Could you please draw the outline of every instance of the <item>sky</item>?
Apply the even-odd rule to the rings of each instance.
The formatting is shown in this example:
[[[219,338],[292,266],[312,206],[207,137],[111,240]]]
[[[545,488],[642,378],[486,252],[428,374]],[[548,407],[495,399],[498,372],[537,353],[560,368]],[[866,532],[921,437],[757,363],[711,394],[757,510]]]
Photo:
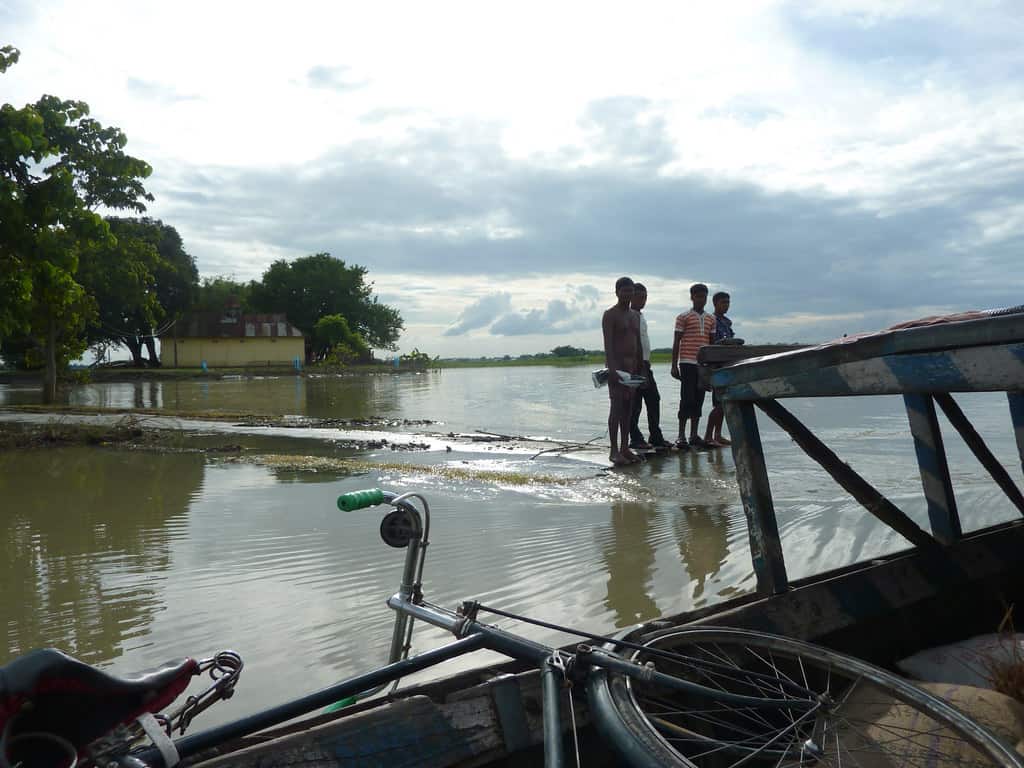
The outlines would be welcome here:
[[[735,331],[750,342],[821,341],[939,312],[1024,303],[1024,2],[864,0],[694,3],[488,2],[119,2],[0,0],[0,43],[20,48],[21,61],[0,78],[0,102],[22,106],[46,94],[87,101],[95,118],[127,133],[127,152],[151,164],[149,215],[177,228],[202,275],[257,280],[272,261],[325,252],[367,268],[380,300],[399,308],[406,324],[399,346],[445,357],[533,354],[564,344],[599,349],[601,312],[614,303],[614,281],[625,274],[649,287],[647,315],[653,347],[670,347],[674,317],[688,305],[688,286],[697,280],[730,293]]]

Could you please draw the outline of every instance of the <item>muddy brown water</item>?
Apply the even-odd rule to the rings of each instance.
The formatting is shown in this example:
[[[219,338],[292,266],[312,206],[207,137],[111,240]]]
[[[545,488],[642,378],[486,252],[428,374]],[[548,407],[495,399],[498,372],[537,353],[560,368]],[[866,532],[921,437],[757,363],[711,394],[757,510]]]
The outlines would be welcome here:
[[[383,600],[397,588],[402,554],[379,542],[379,512],[340,513],[334,504],[338,493],[374,486],[422,492],[430,500],[434,519],[424,587],[430,600],[450,607],[467,597],[547,620],[602,631],[712,603],[754,588],[745,525],[729,451],[669,455],[623,471],[605,472],[601,452],[530,458],[530,453],[445,438],[447,433],[481,431],[585,441],[605,432],[607,396],[591,387],[587,368],[494,368],[392,376],[155,382],[82,386],[66,393],[69,404],[182,411],[230,410],[272,415],[434,421],[438,424],[378,428],[394,440],[422,440],[435,450],[407,452],[343,449],[345,430],[285,430],[211,423],[177,430],[175,453],[83,447],[0,452],[0,611],[5,629],[0,664],[34,647],[55,646],[114,671],[129,672],[181,655],[201,656],[230,646],[247,660],[238,695],[197,722],[211,724],[279,702],[384,661],[392,618]],[[782,434],[762,421],[763,436],[790,576],[796,577],[903,548],[902,540],[869,517]],[[795,401],[790,407],[841,456],[924,526],[927,516],[901,399],[885,397]],[[1017,514],[946,425],[951,468],[966,529],[1011,519]],[[996,454],[1020,483],[1021,471],[1004,396],[974,395],[957,398]],[[38,389],[0,385],[0,406],[39,402]],[[286,455],[360,459],[356,465],[287,463]],[[414,645],[421,650],[446,639],[439,630],[419,628]],[[186,451],[227,442],[243,446],[242,456]],[[529,637],[562,644],[569,639],[543,629],[518,626]],[[482,660],[479,654],[433,671],[438,674]],[[675,413],[668,383],[662,385],[669,425]],[[7,410],[0,419],[23,419]]]

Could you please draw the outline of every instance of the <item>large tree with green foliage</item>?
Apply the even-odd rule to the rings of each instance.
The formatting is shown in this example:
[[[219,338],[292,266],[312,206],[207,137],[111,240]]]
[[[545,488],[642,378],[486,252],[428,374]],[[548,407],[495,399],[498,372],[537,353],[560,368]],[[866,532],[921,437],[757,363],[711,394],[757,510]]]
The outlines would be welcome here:
[[[351,330],[359,334],[372,348],[393,349],[404,326],[398,310],[383,304],[373,295],[373,284],[366,282],[367,269],[358,265],[349,266],[342,260],[323,252],[291,261],[275,261],[263,275],[261,282],[251,284],[250,300],[254,309],[260,312],[285,312],[290,322],[306,335],[307,361],[312,359],[316,321],[329,315],[340,315],[345,318]]]
[[[144,211],[142,200],[152,200],[141,183],[152,171],[146,163],[123,153],[127,137],[117,128],[104,126],[89,117],[88,104],[45,95],[35,103],[18,108],[6,103],[0,106],[0,339],[18,335],[31,340],[45,367],[43,395],[46,403],[55,399],[57,367],[85,351],[84,324],[95,314],[95,304],[75,278],[81,251],[110,241],[110,229],[96,210],[100,207]],[[0,48],[0,73],[6,72],[20,57],[17,49],[7,46]]]
[[[251,287],[254,283],[241,283],[228,276],[204,277],[199,287],[197,300],[191,307],[191,311],[204,312],[221,312],[229,303],[236,302],[245,313],[252,310],[250,299]]]
[[[142,347],[147,347],[150,365],[158,365],[154,340],[162,328],[180,316],[194,301],[198,292],[198,274],[194,259],[184,249],[182,241],[174,227],[149,218],[111,218],[106,219],[113,236],[113,241],[82,251],[77,279],[96,300],[98,307],[97,319],[89,328],[89,341],[92,346],[121,345],[128,347],[136,366],[143,366]]]
[[[367,360],[370,356],[370,350],[364,339],[356,332],[351,329],[345,317],[336,314],[322,317],[314,324],[312,362],[331,362],[344,363],[360,360]]]

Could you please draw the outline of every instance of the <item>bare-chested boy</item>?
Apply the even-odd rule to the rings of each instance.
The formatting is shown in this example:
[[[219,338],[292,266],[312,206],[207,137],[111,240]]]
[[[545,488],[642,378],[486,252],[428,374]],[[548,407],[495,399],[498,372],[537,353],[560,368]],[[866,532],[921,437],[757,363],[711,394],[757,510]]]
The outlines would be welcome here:
[[[624,465],[642,460],[627,447],[634,389],[624,385],[616,372],[620,370],[632,374],[639,374],[642,360],[639,315],[629,307],[633,296],[634,282],[628,277],[622,277],[615,284],[617,304],[604,312],[602,321],[605,355],[605,363],[609,373],[608,382],[610,405],[608,424],[611,448],[609,458],[616,465]]]

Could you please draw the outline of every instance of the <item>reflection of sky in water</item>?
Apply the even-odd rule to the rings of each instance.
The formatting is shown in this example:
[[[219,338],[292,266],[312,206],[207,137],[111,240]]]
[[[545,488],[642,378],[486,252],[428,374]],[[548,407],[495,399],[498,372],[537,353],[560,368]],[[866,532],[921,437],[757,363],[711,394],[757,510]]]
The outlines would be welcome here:
[[[753,588],[744,516],[735,485],[735,469],[729,452],[673,454],[610,474],[580,460],[495,452],[493,446],[462,444],[451,454],[374,451],[371,458],[397,466],[353,477],[339,472],[297,472],[197,455],[174,456],[77,449],[0,455],[1,526],[8,549],[0,573],[0,606],[8,621],[6,655],[32,645],[57,643],[126,672],[179,654],[206,654],[222,646],[240,649],[248,662],[239,695],[206,722],[236,716],[384,660],[392,616],[382,602],[397,586],[403,554],[378,542],[379,510],[342,514],[333,506],[337,493],[375,485],[424,491],[432,503],[434,529],[426,573],[428,598],[447,606],[469,597],[548,620],[602,630],[701,606]],[[397,427],[391,439],[416,439],[424,431],[467,433],[477,429],[514,434],[546,434],[584,441],[603,431],[607,398],[588,383],[589,368],[462,369],[423,376],[341,380],[282,379],[259,382],[178,382],[141,385],[144,407],[208,407],[348,418],[370,416],[440,420],[443,426]],[[864,512],[781,432],[761,418],[762,429],[789,573],[794,578],[902,548],[904,543]],[[915,519],[926,525],[926,511],[901,399],[886,397],[795,401],[788,406],[839,455]],[[948,425],[943,428],[959,504],[968,529],[1018,516]],[[1010,431],[1005,397],[973,394],[956,398],[1017,482],[1021,481],[1020,459]],[[351,454],[333,449],[331,432],[277,430],[263,437],[211,422],[207,427],[259,454],[307,450],[326,456]],[[75,396],[131,408],[139,391],[130,384],[94,387]],[[520,473],[539,478],[529,484],[474,479],[473,471]],[[409,465],[442,463],[468,472],[465,476],[426,475]],[[446,639],[438,629],[420,628],[415,645],[419,650]],[[0,386],[0,403],[34,394]],[[524,634],[548,641],[568,640],[527,626]],[[185,446],[214,439],[188,434]]]

